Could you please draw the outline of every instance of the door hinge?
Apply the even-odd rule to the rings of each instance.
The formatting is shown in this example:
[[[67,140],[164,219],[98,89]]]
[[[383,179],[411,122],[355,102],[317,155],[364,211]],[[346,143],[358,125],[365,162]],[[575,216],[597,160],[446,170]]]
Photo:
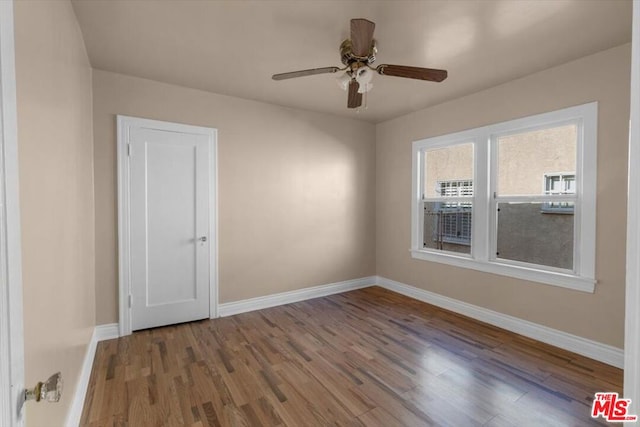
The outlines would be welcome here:
[[[130,293],[128,296],[128,305],[130,309],[132,306],[132,296]]]
[[[131,154],[131,144],[129,143],[127,143],[127,156],[129,156],[130,158]]]

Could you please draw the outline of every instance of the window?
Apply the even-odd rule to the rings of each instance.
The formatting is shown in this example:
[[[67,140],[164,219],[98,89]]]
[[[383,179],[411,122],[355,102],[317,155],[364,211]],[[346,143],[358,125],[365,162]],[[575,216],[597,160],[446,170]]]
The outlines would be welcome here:
[[[473,196],[473,180],[453,180],[451,181],[440,181],[437,183],[438,191],[442,197],[452,197]]]
[[[562,173],[544,174],[544,188],[545,194],[553,194],[558,195],[575,194],[575,173]],[[573,213],[573,205],[569,202],[546,202],[542,208],[543,212],[552,213]]]
[[[597,103],[592,103],[462,132],[413,142],[412,254],[414,258],[445,263],[584,291],[593,292],[595,281],[595,203]]]

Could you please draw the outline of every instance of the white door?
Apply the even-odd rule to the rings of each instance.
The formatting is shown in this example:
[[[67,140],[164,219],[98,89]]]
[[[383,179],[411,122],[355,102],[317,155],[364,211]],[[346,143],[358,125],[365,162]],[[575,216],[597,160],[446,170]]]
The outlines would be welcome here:
[[[191,132],[184,124],[173,127],[168,122],[156,127],[152,121],[141,120],[139,124],[133,121],[128,130],[129,188],[129,261],[131,302],[131,329],[135,330],[196,320],[210,317],[210,235],[211,161],[210,151],[211,133]]]

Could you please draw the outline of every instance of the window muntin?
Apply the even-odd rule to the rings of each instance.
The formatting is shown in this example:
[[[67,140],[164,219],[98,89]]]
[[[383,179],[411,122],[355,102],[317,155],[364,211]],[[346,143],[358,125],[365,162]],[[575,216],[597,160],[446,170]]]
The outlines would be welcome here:
[[[597,102],[418,141],[413,143],[413,162],[412,245],[412,257],[589,292],[593,292],[595,282],[595,197],[597,160]],[[562,253],[552,257],[557,242],[541,233],[542,240],[530,243],[540,255],[547,247],[548,257],[521,255],[506,243],[505,236],[519,232],[508,220],[525,213],[525,205],[537,212],[534,224],[549,221],[564,222],[562,233],[556,235],[562,242]],[[429,232],[433,227],[424,216],[441,211],[449,204],[456,209],[469,207],[472,220],[471,243],[468,251],[458,252],[447,248],[447,226],[443,229],[440,249]],[[472,194],[463,197],[454,181],[467,180],[467,176],[449,174],[441,168],[437,178],[428,179],[427,161],[431,151],[455,148],[470,143],[469,151],[473,152],[472,171],[468,178],[473,184]],[[531,147],[558,147],[558,136],[563,137],[561,156],[551,150],[540,149],[547,156],[533,178],[526,180],[527,187],[510,179],[508,173],[500,174],[499,164],[502,160],[502,171],[512,173],[523,169],[523,162],[531,162],[531,157],[526,155],[516,157],[507,155],[517,142],[524,144],[514,152],[531,151]],[[498,211],[499,206],[514,208],[503,211],[500,219]],[[520,167],[509,167],[514,158],[520,163]],[[522,243],[518,249],[527,248]]]

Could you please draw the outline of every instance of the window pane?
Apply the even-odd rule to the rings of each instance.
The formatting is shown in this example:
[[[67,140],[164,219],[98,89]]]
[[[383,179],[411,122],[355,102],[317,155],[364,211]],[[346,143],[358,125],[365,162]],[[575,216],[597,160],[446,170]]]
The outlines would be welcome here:
[[[498,203],[498,209],[497,258],[512,260],[573,270],[574,215],[546,209],[545,203]],[[564,203],[566,209],[573,212],[573,203]]]
[[[565,184],[564,189],[565,193],[574,194],[575,194],[576,189],[575,184],[575,175],[569,175],[571,176],[566,176],[564,182]]]
[[[423,193],[424,197],[440,197],[473,196],[473,143],[466,143],[438,149],[429,150],[425,151],[424,170],[424,184]]]
[[[424,202],[424,228],[423,247],[426,249],[432,249],[464,253],[470,254],[471,250],[471,236],[472,202],[458,203]]]
[[[498,138],[498,183],[497,190],[499,195],[527,195],[560,194],[568,192],[570,187],[575,194],[576,150],[577,136],[577,126],[573,124],[557,127],[505,136]],[[563,179],[574,180],[571,184]]]

